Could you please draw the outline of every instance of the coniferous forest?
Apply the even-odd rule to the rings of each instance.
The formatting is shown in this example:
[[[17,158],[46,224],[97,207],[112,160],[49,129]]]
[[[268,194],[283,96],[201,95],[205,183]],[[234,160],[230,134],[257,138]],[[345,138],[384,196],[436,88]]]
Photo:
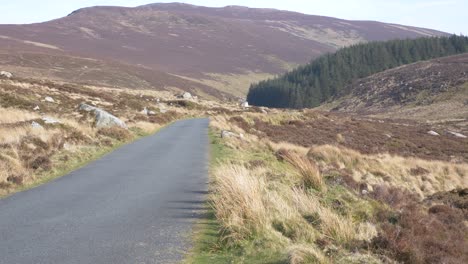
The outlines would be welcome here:
[[[388,69],[411,63],[468,52],[468,37],[455,35],[448,37],[437,37],[388,41],[384,42],[373,42],[346,47],[332,54],[326,54],[280,77],[260,82],[251,86],[247,98],[252,105],[282,108],[299,108],[314,107],[334,97],[346,95],[351,91],[346,91],[346,85],[356,79],[363,78]]]

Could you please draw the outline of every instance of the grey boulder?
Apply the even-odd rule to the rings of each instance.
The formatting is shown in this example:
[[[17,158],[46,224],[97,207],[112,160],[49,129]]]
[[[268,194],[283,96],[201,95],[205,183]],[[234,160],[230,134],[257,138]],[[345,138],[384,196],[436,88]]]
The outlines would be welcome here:
[[[94,112],[96,121],[95,120],[96,127],[100,128],[117,126],[123,128],[127,129],[128,128],[126,124],[121,120],[113,115],[99,108],[85,104],[84,103],[80,105],[79,109],[83,111],[90,112]]]

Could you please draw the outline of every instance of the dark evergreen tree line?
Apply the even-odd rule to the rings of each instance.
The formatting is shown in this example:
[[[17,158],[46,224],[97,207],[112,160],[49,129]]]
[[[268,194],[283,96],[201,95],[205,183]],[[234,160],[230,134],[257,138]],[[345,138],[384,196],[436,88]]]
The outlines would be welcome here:
[[[282,108],[300,108],[317,106],[333,97],[345,95],[350,92],[344,88],[353,80],[369,76],[388,69],[420,61],[468,52],[468,37],[454,35],[449,37],[437,37],[388,41],[384,42],[374,42],[356,45],[341,49],[333,54],[326,54],[314,60],[308,64],[300,67],[278,78],[267,80],[251,86],[248,95],[248,102],[254,105]]]

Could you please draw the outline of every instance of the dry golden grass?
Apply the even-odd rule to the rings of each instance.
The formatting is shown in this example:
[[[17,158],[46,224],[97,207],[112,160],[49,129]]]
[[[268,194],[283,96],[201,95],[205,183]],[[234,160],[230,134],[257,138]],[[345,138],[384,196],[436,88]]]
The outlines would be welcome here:
[[[357,232],[357,239],[360,240],[369,242],[378,235],[378,232],[376,226],[373,224],[368,222],[364,222],[359,224]]]
[[[3,149],[0,155],[0,184],[7,182],[9,182],[12,177],[18,177],[27,176],[29,173],[24,167],[22,163],[19,159],[19,155],[15,149]]]
[[[210,118],[210,126],[211,126],[219,130],[226,130],[236,132],[245,132],[239,128],[228,121],[229,117],[226,115],[218,115]]]
[[[406,158],[387,154],[373,155],[363,155],[358,152],[340,147],[328,145],[312,147],[308,155],[312,159],[316,160],[320,164],[322,168],[335,167],[342,169],[346,169],[351,172],[354,180],[366,182],[371,185],[378,184],[389,184],[393,186],[406,188],[422,197],[441,191],[448,191],[457,188],[468,188],[468,165],[439,161],[431,161],[414,158]]]
[[[97,129],[94,127],[93,127],[91,123],[87,123],[79,122],[73,119],[61,119],[60,122],[74,129],[75,130],[80,132],[85,135],[88,135],[92,136],[96,134]]]
[[[246,133],[246,131],[229,121],[229,116],[225,114],[223,115],[218,115],[210,117],[210,126],[220,131],[224,130],[226,131],[230,131],[239,135],[243,134],[242,135],[242,140],[238,140],[234,139],[230,140],[227,140],[228,145],[232,148],[237,149],[245,149],[251,147],[252,144],[258,145],[263,144],[256,135],[251,135],[253,134]]]
[[[356,237],[356,229],[351,219],[339,215],[323,205],[319,202],[318,198],[305,192],[303,189],[294,188],[290,194],[295,207],[296,207],[301,215],[308,215],[312,214],[318,216],[321,231],[324,236],[340,244],[346,245]]]
[[[224,140],[225,145],[237,151],[237,161],[247,159],[251,151],[263,151],[273,153],[279,153],[285,149],[282,159],[293,166],[294,170],[288,169],[285,175],[280,178],[270,178],[279,164],[274,166],[268,162],[260,166],[248,169],[242,165],[221,165],[214,173],[214,190],[212,198],[217,219],[225,231],[225,239],[236,245],[250,237],[262,237],[269,241],[275,241],[272,246],[280,247],[289,252],[291,263],[299,263],[313,259],[319,263],[326,263],[327,259],[323,257],[323,253],[312,245],[319,238],[331,241],[336,245],[345,247],[357,239],[370,241],[376,234],[375,226],[369,223],[355,223],[350,216],[341,215],[322,203],[320,198],[310,193],[309,188],[324,192],[327,188],[318,166],[306,156],[309,149],[286,143],[274,143],[266,139],[253,141],[248,144],[243,144],[240,138],[229,138]],[[224,115],[213,118],[212,125],[219,129],[244,132],[229,121],[229,116]],[[300,245],[311,245],[304,248]],[[238,164],[249,164],[240,162]]]
[[[351,218],[343,217],[334,212],[330,209],[326,207],[322,207],[318,213],[320,217],[321,221],[321,225],[323,234],[330,239],[336,242],[337,244],[346,245],[350,244],[356,237],[356,232],[354,224],[352,222]]]
[[[0,128],[0,144],[19,144],[23,138],[30,136],[39,138],[43,141],[47,141],[51,136],[57,132],[56,130],[52,131],[52,130],[47,131],[47,130],[40,128],[34,128],[29,124],[24,125],[11,127]]]
[[[147,134],[151,133],[155,131],[161,127],[161,125],[148,122],[140,121],[133,124],[130,126],[131,128],[134,127],[140,129],[146,134]]]
[[[274,152],[276,153],[277,152],[281,149],[285,149],[291,151],[296,152],[300,154],[306,156],[310,149],[308,148],[293,144],[286,142],[282,142],[276,143],[267,139],[264,139],[265,144]]]
[[[304,117],[302,112],[300,112],[296,110],[286,110],[284,111],[268,109],[269,113],[270,114],[256,113],[245,113],[242,117],[248,121],[248,122],[254,124],[253,120],[258,119],[271,124],[274,125],[281,125],[285,120],[292,121],[298,121],[303,120]]]
[[[298,171],[301,177],[302,185],[306,188],[312,188],[319,191],[326,191],[326,185],[325,185],[321,174],[318,168],[314,162],[310,160],[306,157],[289,150],[280,151],[280,152],[283,159],[295,167]]]
[[[236,165],[224,165],[216,169],[214,173],[215,186],[214,191],[215,195],[212,198],[212,203],[216,212],[216,216],[222,225],[226,238],[232,241],[239,241],[263,233],[268,223],[266,205],[263,199],[265,187],[265,182],[263,178],[253,176],[245,167]]]
[[[0,125],[3,124],[10,124],[14,123],[27,121],[40,118],[40,116],[39,115],[35,113],[17,109],[7,108],[1,108],[0,106]]]
[[[318,198],[309,194],[302,188],[297,188],[274,181],[267,182],[265,175],[272,172],[265,168],[250,170],[240,165],[225,164],[217,168],[214,172],[214,185],[212,201],[216,216],[224,231],[224,239],[230,243],[237,244],[249,238],[258,237],[273,241],[273,245],[282,247],[304,243],[313,243],[319,236],[333,241],[337,244],[345,246],[358,236],[358,230],[350,219],[339,215],[332,210],[322,205]],[[316,227],[308,221],[311,217],[316,217],[320,226]],[[370,232],[366,229],[362,236]]]
[[[308,263],[326,264],[331,263],[324,255],[322,252],[311,245],[306,245],[300,244],[302,245],[297,245],[291,246],[288,250],[288,259],[290,264],[310,264]]]

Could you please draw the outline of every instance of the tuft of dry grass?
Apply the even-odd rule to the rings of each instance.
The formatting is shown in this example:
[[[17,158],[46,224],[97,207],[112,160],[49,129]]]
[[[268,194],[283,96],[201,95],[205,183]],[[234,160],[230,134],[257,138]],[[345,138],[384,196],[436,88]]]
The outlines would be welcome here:
[[[216,216],[222,226],[225,235],[225,239],[232,241],[238,241],[250,238],[263,232],[265,228],[268,224],[266,206],[263,199],[263,193],[265,189],[265,182],[263,178],[253,176],[245,167],[237,165],[228,165],[218,167],[214,173],[215,186],[214,191],[215,195],[212,198],[212,204],[216,212]]]
[[[322,224],[321,222],[322,231],[326,237],[333,240],[339,244],[348,246],[355,239],[356,235],[356,231],[351,218],[341,216],[326,207],[322,207],[319,213]]]
[[[295,246],[291,246],[288,250],[288,259],[290,264],[307,264],[311,263],[324,264],[332,263],[323,255],[323,253],[319,250],[310,245],[293,245]]]
[[[301,180],[302,184],[305,188],[312,188],[319,191],[325,191],[326,189],[323,178],[317,166],[314,162],[303,156],[292,151],[286,150],[282,150],[280,156],[287,162],[294,166],[298,171],[301,176]]]
[[[309,219],[309,222],[313,221],[315,225],[319,226],[321,232],[326,238],[334,241],[339,244],[346,245],[353,241],[356,237],[356,230],[352,221],[350,218],[339,215],[329,208],[324,206],[319,202],[318,198],[306,193],[304,190],[296,188],[292,190],[291,195],[294,205],[302,215]]]
[[[357,239],[362,241],[371,242],[378,234],[377,227],[373,224],[369,222],[363,222],[365,223],[360,223],[357,230]]]

